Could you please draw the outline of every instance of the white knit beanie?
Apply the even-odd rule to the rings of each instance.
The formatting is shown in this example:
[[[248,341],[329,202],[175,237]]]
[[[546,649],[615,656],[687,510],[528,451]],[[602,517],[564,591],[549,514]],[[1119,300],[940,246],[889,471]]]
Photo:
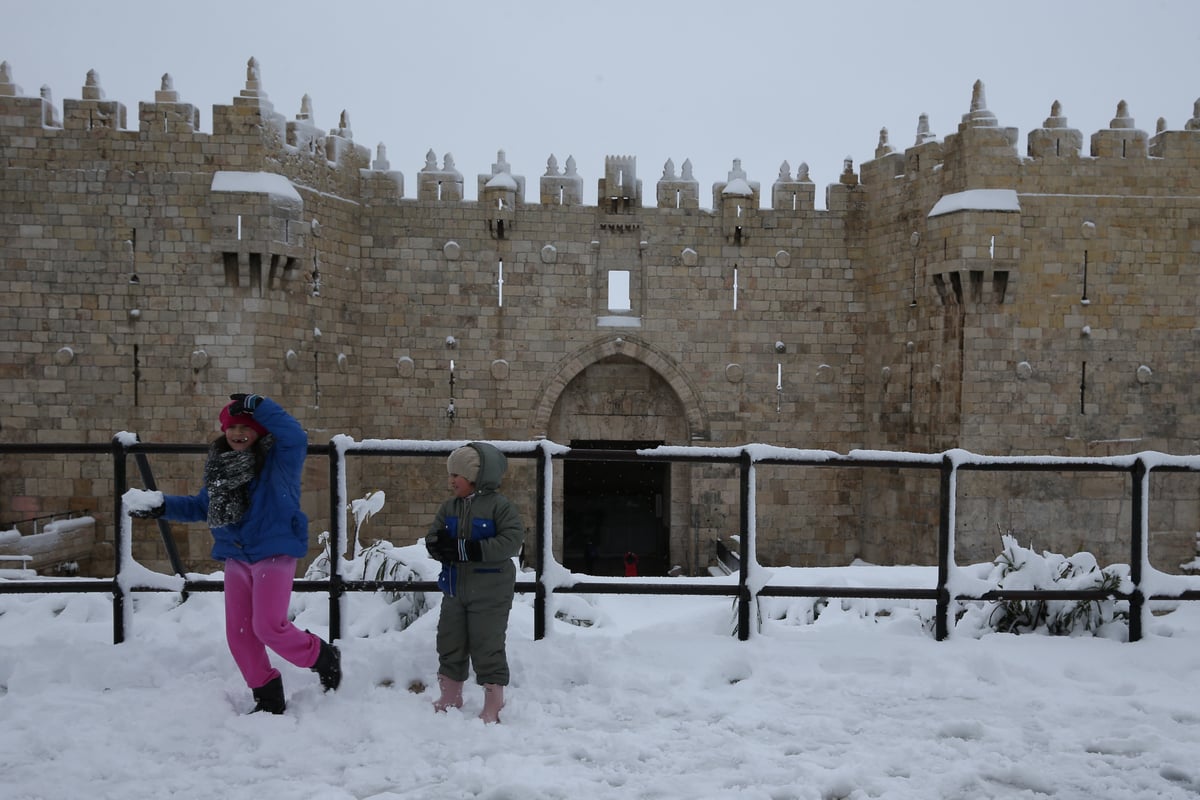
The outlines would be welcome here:
[[[447,467],[449,475],[459,475],[466,478],[472,483],[476,483],[480,466],[480,459],[478,451],[474,448],[469,446],[464,446],[452,452],[447,461]]]

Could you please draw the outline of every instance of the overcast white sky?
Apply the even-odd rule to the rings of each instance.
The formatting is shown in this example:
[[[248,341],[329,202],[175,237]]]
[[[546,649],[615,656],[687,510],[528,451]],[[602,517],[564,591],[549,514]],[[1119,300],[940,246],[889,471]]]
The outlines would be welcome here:
[[[309,93],[319,127],[332,129],[347,109],[356,141],[372,148],[385,143],[391,167],[404,173],[410,198],[426,152],[452,153],[473,200],[476,174],[488,173],[500,148],[533,197],[549,155],[574,156],[591,203],[606,155],[635,155],[649,206],[665,160],[692,160],[704,207],[711,205],[711,183],[725,180],[733,159],[740,158],[750,180],[770,186],[783,162],[808,162],[821,208],[826,184],[836,181],[846,156],[858,164],[871,159],[883,126],[897,151],[913,145],[919,115],[925,112],[938,139],[954,132],[969,107],[973,82],[984,81],[988,106],[1003,126],[1018,127],[1022,155],[1029,130],[1040,127],[1055,99],[1086,141],[1114,117],[1118,101],[1127,100],[1138,127],[1152,133],[1160,116],[1175,130],[1184,127],[1200,94],[1200,4],[1194,0],[1011,0],[1005,4],[964,0],[811,2],[799,0],[606,0],[602,2],[447,0],[440,2],[211,0],[189,4],[160,0],[9,0],[0,34],[0,55],[28,96],[48,84],[56,102],[79,97],[89,68],[97,71],[107,97],[125,103],[134,127],[138,102],[151,101],[163,73],[170,73],[182,100],[200,108],[202,130],[211,131],[213,104],[228,104],[243,89],[248,58],[259,59],[264,87],[277,111],[292,119]]]

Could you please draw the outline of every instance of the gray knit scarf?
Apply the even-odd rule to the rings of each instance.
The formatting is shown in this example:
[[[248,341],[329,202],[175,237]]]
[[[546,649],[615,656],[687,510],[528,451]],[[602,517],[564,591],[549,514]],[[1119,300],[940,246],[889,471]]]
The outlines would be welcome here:
[[[250,505],[250,484],[257,474],[260,462],[273,443],[273,438],[268,435],[259,440],[251,450],[240,451],[230,450],[224,440],[217,440],[210,448],[204,471],[204,481],[209,493],[208,524],[212,527],[220,527],[236,523],[242,519]]]

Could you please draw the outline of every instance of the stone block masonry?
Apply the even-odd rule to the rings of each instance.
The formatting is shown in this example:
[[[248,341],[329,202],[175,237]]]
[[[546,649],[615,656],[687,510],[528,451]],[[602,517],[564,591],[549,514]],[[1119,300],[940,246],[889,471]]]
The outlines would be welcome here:
[[[1196,326],[1200,235],[1200,119],[1147,136],[1125,107],[1085,145],[1057,103],[1021,155],[1016,130],[1001,127],[977,83],[958,129],[939,140],[922,117],[913,146],[896,153],[885,130],[873,158],[856,169],[850,160],[819,211],[806,165],[782,165],[773,186],[763,187],[734,163],[727,179],[703,192],[688,162],[666,164],[653,190],[643,184],[634,155],[611,156],[601,168],[597,206],[583,205],[580,165],[551,155],[535,189],[501,154],[475,177],[478,200],[463,200],[464,176],[451,155],[430,153],[411,181],[356,141],[347,114],[328,132],[314,126],[308,102],[291,121],[275,110],[256,62],[248,62],[245,88],[213,112],[213,134],[198,131],[198,115],[167,75],[134,116],[104,94],[95,73],[62,109],[18,90],[8,64],[0,65],[0,293],[0,436],[12,442],[106,441],[126,429],[148,441],[194,442],[216,435],[216,410],[230,391],[253,390],[281,398],[319,442],[341,432],[360,438],[529,439],[723,445],[756,442],[843,452],[863,448],[933,452],[960,446],[984,454],[1108,455],[1146,450],[1195,454],[1200,448]],[[936,540],[936,493],[921,476],[781,469],[763,476],[759,559],[768,564],[837,565],[859,557],[879,563],[931,561]],[[1107,486],[1081,506],[1079,485],[977,480],[960,504],[959,560],[990,559],[1008,529],[1046,549],[1087,547],[1104,562],[1128,560],[1121,491]],[[675,466],[663,486],[664,552],[689,573],[702,573],[713,556],[709,542],[732,534],[731,476],[721,469]],[[388,491],[387,507],[371,525],[400,544],[415,541],[431,501],[443,491],[440,463],[423,469],[373,462],[350,477]],[[0,525],[20,517],[4,498],[36,495],[44,505],[94,510],[103,540],[108,488],[64,473],[60,464],[28,463],[0,473]],[[1200,519],[1198,493],[1174,480],[1150,531],[1152,560],[1166,572],[1191,559]],[[314,531],[329,528],[323,469],[313,464],[305,488]],[[193,492],[199,464],[166,462],[161,482]],[[518,466],[507,487],[533,520],[533,486]],[[202,569],[206,530],[183,551]],[[556,530],[571,514],[567,499],[555,497]]]

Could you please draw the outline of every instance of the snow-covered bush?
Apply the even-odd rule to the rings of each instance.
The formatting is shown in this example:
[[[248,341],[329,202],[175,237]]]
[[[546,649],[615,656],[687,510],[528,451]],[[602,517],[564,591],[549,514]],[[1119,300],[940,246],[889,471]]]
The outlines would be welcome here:
[[[760,597],[756,598],[755,609],[752,613],[756,616],[754,623],[760,632],[768,625],[797,626],[818,625],[822,626],[859,623],[874,624],[886,621],[890,624],[913,624],[933,633],[935,606],[933,601],[902,599],[862,598],[817,596],[811,597]],[[737,599],[732,604],[731,619],[732,633],[737,635]]]
[[[1037,600],[1009,599],[971,604],[959,622],[959,628],[1018,633],[1032,632],[1042,628],[1051,635],[1104,634],[1106,626],[1128,620],[1128,602],[1111,597],[1097,600]],[[992,589],[1023,590],[1101,590],[1115,592],[1127,591],[1130,587],[1127,564],[1100,568],[1092,554],[1081,552],[1069,557],[1048,551],[1040,554],[1021,546],[1011,533],[1002,536],[1003,550],[994,561],[986,582]]]
[[[1049,599],[961,600],[952,605],[956,633],[979,636],[991,632],[1023,633],[1037,631],[1050,635],[1094,635],[1115,638],[1127,637],[1128,602],[1111,596],[1093,600]],[[956,590],[975,598],[993,590],[1020,590],[1055,591],[1096,590],[1125,594],[1132,588],[1127,565],[1119,564],[1101,568],[1090,553],[1078,553],[1069,557],[1051,552],[1039,553],[1019,545],[1014,534],[1002,535],[1002,552],[992,561],[958,568],[958,572],[970,578]],[[752,613],[758,631],[768,627],[820,626],[856,623],[918,626],[932,635],[936,628],[936,602],[928,600],[865,598],[757,596]],[[737,600],[732,601],[730,630],[737,633]],[[840,585],[872,585],[872,580],[860,584],[861,579]],[[906,585],[890,579],[878,583]]]
[[[398,547],[387,541],[378,540],[364,547],[361,543],[361,532],[364,524],[382,507],[385,497],[381,490],[350,503],[355,519],[354,558],[342,558],[337,571],[343,579],[352,580],[403,582],[436,580],[439,568],[437,563],[428,557],[421,546]],[[357,635],[370,635],[392,630],[403,630],[424,614],[436,606],[436,593],[389,590],[375,593],[374,598],[381,599],[388,607],[383,614],[357,614],[357,624],[367,624],[368,629],[357,631]],[[305,580],[326,580],[331,572],[330,538],[327,531],[319,537],[324,548],[307,569]],[[371,602],[369,597],[354,598],[356,603]]]

